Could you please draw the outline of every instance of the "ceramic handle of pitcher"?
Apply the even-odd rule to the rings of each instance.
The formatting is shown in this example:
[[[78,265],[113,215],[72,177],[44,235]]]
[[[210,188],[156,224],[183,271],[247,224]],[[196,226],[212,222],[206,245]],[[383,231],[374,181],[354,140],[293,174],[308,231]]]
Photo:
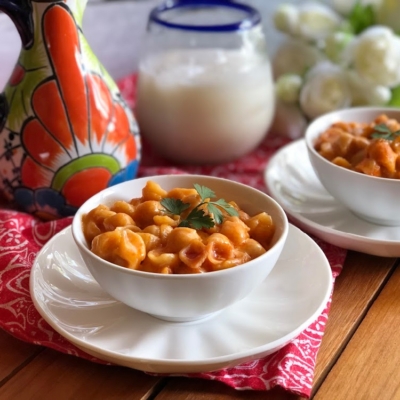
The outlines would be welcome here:
[[[33,41],[33,25],[32,12],[31,1],[25,0],[0,0],[0,10],[9,16],[14,23],[20,35],[23,47],[28,48],[32,45]]]
[[[7,118],[8,110],[8,104],[4,93],[0,94],[0,133],[3,129]]]

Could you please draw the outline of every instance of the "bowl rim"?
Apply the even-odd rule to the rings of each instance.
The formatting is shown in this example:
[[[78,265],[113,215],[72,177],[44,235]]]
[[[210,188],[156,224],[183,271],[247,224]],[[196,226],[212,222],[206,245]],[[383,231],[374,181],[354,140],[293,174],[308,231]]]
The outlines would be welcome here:
[[[398,120],[400,124],[400,110],[392,107],[374,107],[354,107],[332,111],[322,115],[313,120],[307,127],[304,135],[305,141],[309,154],[311,154],[326,165],[329,165],[329,168],[334,169],[350,176],[357,177],[362,180],[373,180],[376,182],[387,182],[388,184],[395,185],[400,183],[400,179],[382,177],[378,177],[351,170],[337,165],[321,156],[315,149],[313,145],[313,141],[329,127],[333,123],[334,116],[337,116],[337,122],[342,121],[339,116],[342,114],[349,115],[354,112],[359,112],[367,114],[375,114],[377,116],[383,113],[394,113],[399,115]],[[316,128],[314,127],[325,120],[329,121],[323,131],[316,133]],[[310,164],[316,169],[313,163]]]
[[[217,182],[224,181],[234,185],[246,188],[246,190],[254,191],[266,197],[279,213],[283,223],[283,228],[279,237],[272,247],[269,248],[265,253],[258,257],[249,261],[231,268],[227,268],[222,270],[198,274],[165,274],[136,270],[120,266],[105,260],[93,253],[78,237],[77,231],[81,225],[82,210],[87,203],[91,202],[93,198],[101,196],[101,194],[122,185],[127,184],[128,181],[123,182],[105,189],[88,199],[77,211],[73,218],[71,226],[71,230],[74,241],[78,248],[86,253],[89,257],[93,257],[101,268],[110,268],[133,276],[144,277],[152,279],[161,279],[178,280],[191,278],[192,279],[209,279],[209,277],[228,273],[233,270],[237,271],[244,269],[251,268],[253,264],[260,262],[278,247],[282,248],[287,238],[289,230],[289,222],[286,214],[281,205],[273,198],[264,192],[251,186],[225,178],[205,175],[193,174],[168,174],[164,175],[155,175],[132,179],[131,181],[136,181],[140,180],[147,181],[154,178],[165,177],[164,180],[171,177],[178,178],[176,177],[210,179]]]

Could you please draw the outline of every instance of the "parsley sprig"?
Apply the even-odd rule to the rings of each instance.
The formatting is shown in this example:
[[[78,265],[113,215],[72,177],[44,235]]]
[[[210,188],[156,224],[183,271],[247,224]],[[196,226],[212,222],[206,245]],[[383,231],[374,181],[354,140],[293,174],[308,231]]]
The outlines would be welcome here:
[[[400,130],[393,132],[391,131],[387,125],[383,124],[379,124],[374,127],[374,131],[371,135],[372,138],[377,139],[383,139],[391,141],[395,139],[398,136],[400,136]]]
[[[190,227],[199,230],[203,228],[211,228],[215,226],[215,223],[219,224],[223,222],[224,215],[223,211],[232,216],[238,216],[239,214],[235,208],[223,199],[219,199],[215,201],[210,200],[216,197],[216,196],[214,191],[204,186],[195,183],[194,186],[202,201],[184,218],[180,220],[179,227]],[[190,203],[184,203],[181,199],[167,198],[163,198],[160,203],[165,209],[166,213],[179,216],[190,207]]]

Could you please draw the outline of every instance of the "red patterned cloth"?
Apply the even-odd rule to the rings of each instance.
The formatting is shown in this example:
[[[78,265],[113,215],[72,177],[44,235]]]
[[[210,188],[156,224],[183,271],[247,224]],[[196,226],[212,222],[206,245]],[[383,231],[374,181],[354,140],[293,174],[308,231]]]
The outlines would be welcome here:
[[[33,305],[29,290],[29,279],[31,266],[37,253],[48,240],[71,223],[71,218],[44,223],[27,214],[9,210],[0,210],[0,327],[20,339],[94,361],[101,362],[78,349],[52,329],[43,319]],[[330,301],[321,315],[291,343],[275,353],[264,358],[212,373],[189,374],[188,376],[221,381],[237,390],[268,390],[278,385],[293,393],[309,397],[311,392],[316,359],[326,325],[330,305]],[[281,139],[267,138],[255,151],[237,161],[221,165],[207,166],[175,166],[154,156],[148,147],[144,144],[142,164],[139,171],[139,176],[148,176],[160,174],[189,172],[223,177],[244,183],[265,191],[263,173],[267,163],[273,153],[286,142]],[[345,250],[315,239],[326,255],[331,265],[333,277],[337,277],[341,270],[346,254]],[[135,77],[130,77],[120,82],[121,91],[132,107],[134,106]]]

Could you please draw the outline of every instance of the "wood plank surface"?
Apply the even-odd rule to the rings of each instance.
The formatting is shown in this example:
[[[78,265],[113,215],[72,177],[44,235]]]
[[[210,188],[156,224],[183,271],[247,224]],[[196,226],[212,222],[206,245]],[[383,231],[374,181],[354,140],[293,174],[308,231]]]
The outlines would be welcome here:
[[[344,351],[315,396],[316,400],[342,399],[373,400],[391,400],[400,399],[400,271],[400,267],[398,267],[374,303]]]
[[[314,379],[314,391],[318,388],[343,349],[355,331],[369,308],[394,268],[397,259],[377,257],[365,254],[350,251],[347,256],[343,269],[336,282],[332,300],[332,304],[326,329],[317,359],[317,364]]]
[[[0,400],[7,400],[75,400],[118,399],[131,400],[146,399],[160,379],[129,368],[96,364],[73,356],[68,356],[52,350],[46,349],[0,388]]]
[[[318,356],[313,388],[318,388],[334,363],[349,340],[381,288],[384,284],[394,267],[396,259],[392,258],[382,258],[349,251],[342,271],[335,284],[333,299],[326,330]],[[183,378],[175,378],[170,380],[164,389],[155,399],[160,400],[203,400],[211,398],[221,400],[230,399],[260,399],[277,400],[298,399],[296,395],[291,395],[282,390],[274,390],[270,392],[239,392],[220,383],[197,380],[190,380]]]
[[[4,331],[0,329],[0,386],[27,363],[31,359],[43,349],[37,346],[20,341]]]
[[[167,385],[155,399],[156,400],[235,400],[240,399],[263,400],[292,400],[297,397],[279,388],[267,392],[263,391],[238,391],[220,382],[188,378],[170,378]]]

